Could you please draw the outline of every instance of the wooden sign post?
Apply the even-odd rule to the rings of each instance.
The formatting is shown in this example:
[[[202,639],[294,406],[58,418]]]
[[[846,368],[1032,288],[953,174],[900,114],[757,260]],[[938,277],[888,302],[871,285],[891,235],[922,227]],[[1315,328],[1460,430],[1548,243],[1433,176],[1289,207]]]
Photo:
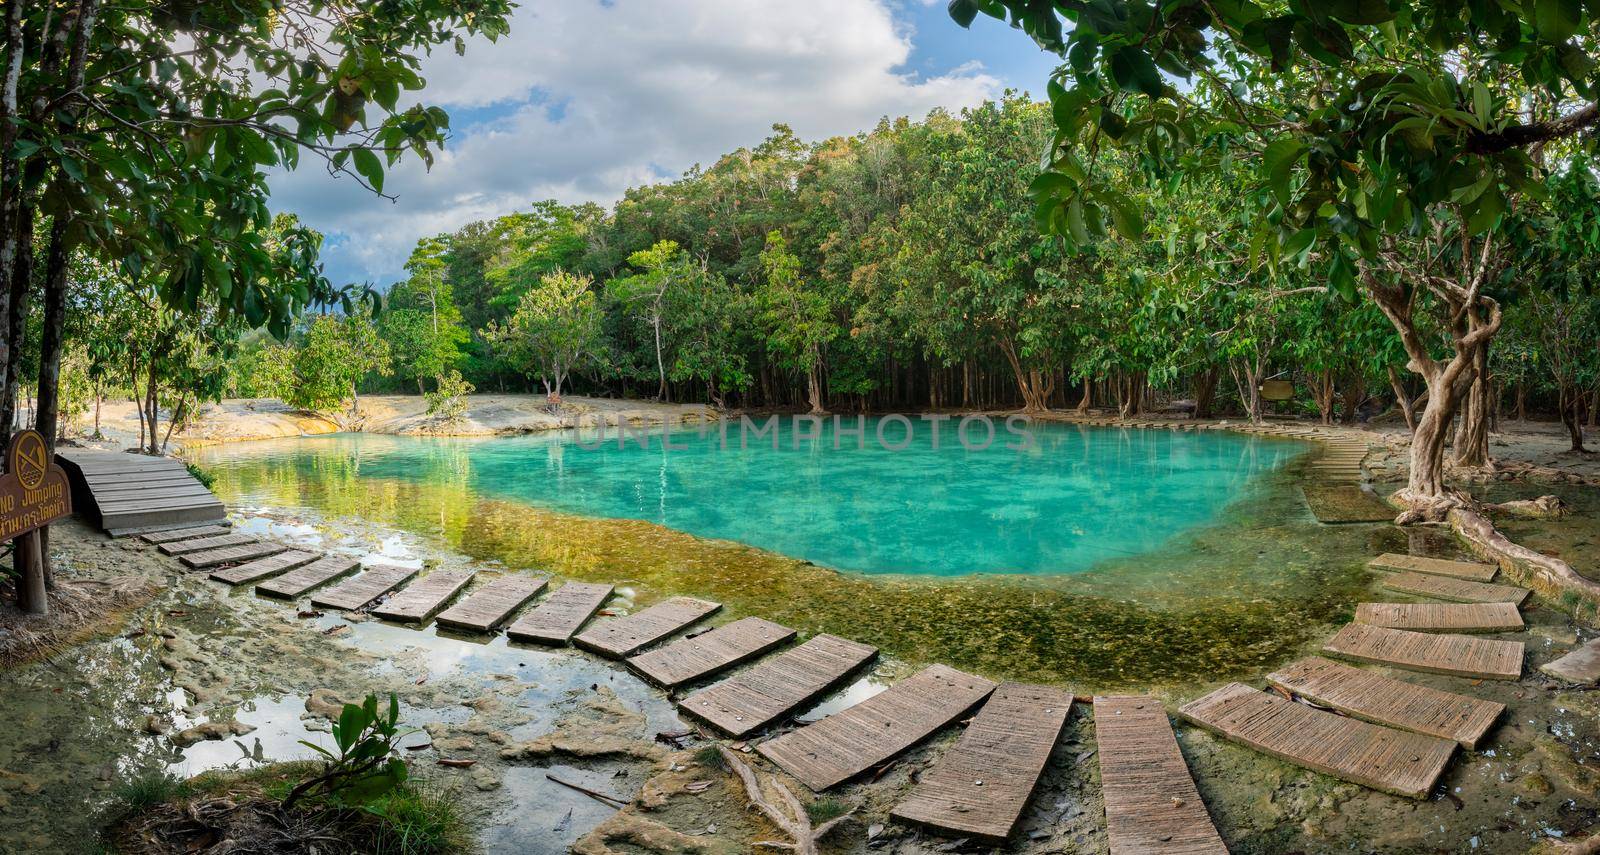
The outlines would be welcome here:
[[[67,475],[58,467],[42,435],[36,431],[24,430],[14,434],[6,451],[6,473],[0,476],[0,541],[15,541],[16,566],[21,575],[17,587],[18,608],[27,613],[43,615],[48,612],[43,554],[38,530],[71,513],[71,491]]]

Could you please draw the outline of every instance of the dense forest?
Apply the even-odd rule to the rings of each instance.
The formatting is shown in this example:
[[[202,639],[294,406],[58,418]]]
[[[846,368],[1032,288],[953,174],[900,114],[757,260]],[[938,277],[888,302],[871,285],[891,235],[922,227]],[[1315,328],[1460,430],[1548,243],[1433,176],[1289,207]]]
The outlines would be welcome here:
[[[1138,206],[1139,238],[1067,240],[1040,229],[1034,186],[1053,128],[1049,105],[1014,95],[961,112],[884,122],[868,133],[807,143],[779,124],[765,140],[669,182],[632,189],[612,208],[551,202],[420,241],[405,267],[409,277],[345,312],[303,315],[281,339],[217,314],[181,317],[110,271],[82,270],[64,397],[69,417],[83,417],[97,389],[129,391],[146,404],[152,445],[163,444],[172,424],[157,432],[163,408],[182,419],[199,400],[224,396],[277,397],[310,411],[349,407],[360,392],[421,392],[446,417],[458,414],[468,391],[548,392],[706,402],[726,406],[860,412],[901,408],[1111,408],[1125,415],[1162,409],[1259,417],[1269,407],[1351,422],[1385,412],[1412,423],[1423,389],[1406,367],[1407,353],[1378,306],[1327,287],[1308,250],[1285,260],[1259,246],[1244,195],[1266,193],[1246,167],[1117,203]],[[1595,182],[1585,161],[1549,176],[1548,202],[1520,210],[1518,264],[1507,264],[1489,288],[1508,308],[1508,322],[1490,357],[1497,412],[1558,411],[1576,429],[1600,410],[1600,311],[1589,283],[1594,257],[1566,249],[1596,241]],[[1094,167],[1106,182],[1139,167],[1123,153],[1107,151]],[[1292,383],[1295,400],[1270,405],[1261,390]],[[302,235],[303,226],[280,214],[271,235]],[[1448,331],[1421,327],[1439,349],[1447,347]]]

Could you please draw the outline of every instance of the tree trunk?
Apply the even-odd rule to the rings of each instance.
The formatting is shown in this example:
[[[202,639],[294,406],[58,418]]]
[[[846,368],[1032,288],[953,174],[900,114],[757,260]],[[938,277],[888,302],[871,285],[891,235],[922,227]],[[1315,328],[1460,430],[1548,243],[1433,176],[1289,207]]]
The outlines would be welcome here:
[[[1355,425],[1358,421],[1360,407],[1367,398],[1365,384],[1362,373],[1358,370],[1352,372],[1349,383],[1343,393],[1343,411],[1342,422],[1347,425]]]
[[[43,616],[49,612],[46,578],[41,557],[42,553],[38,531],[33,531],[14,539],[14,566],[18,573],[17,594],[18,609],[27,614]]]
[[[31,207],[23,205],[15,225],[16,237],[15,256],[8,295],[4,298],[8,305],[6,320],[6,361],[0,373],[6,379],[0,390],[0,443],[7,443],[17,422],[21,374],[20,365],[24,352],[33,268],[33,211]]]
[[[51,230],[51,241],[47,255],[44,287],[42,328],[35,427],[43,436],[49,451],[53,453],[59,430],[59,384],[66,304],[67,278],[71,252],[67,244],[67,222],[58,215]]]
[[[1587,453],[1584,444],[1584,437],[1580,417],[1581,402],[1584,396],[1582,392],[1564,384],[1558,388],[1558,404],[1560,419],[1569,432],[1570,452]]]
[[[1587,418],[1587,426],[1592,429],[1600,426],[1600,385],[1597,385],[1590,399]]]
[[[1219,375],[1219,366],[1212,364],[1203,372],[1196,375],[1194,384],[1196,403],[1194,414],[1195,419],[1208,419],[1213,416]]]
[[[1454,442],[1454,465],[1463,468],[1483,468],[1491,466],[1488,448],[1489,419],[1491,410],[1488,369],[1488,348],[1486,344],[1478,349],[1474,355],[1470,384],[1462,406]]]
[[[1317,372],[1314,378],[1313,394],[1321,423],[1327,425],[1333,423],[1334,399],[1334,390],[1333,373],[1330,369]]]
[[[1087,414],[1092,405],[1092,381],[1090,377],[1085,376],[1082,381],[1082,397],[1076,408],[1077,413],[1081,414]]]
[[[1415,411],[1415,402],[1410,398],[1398,373],[1393,366],[1388,366],[1387,371],[1391,387],[1396,397],[1396,402],[1400,409],[1408,429],[1414,433],[1417,427]]]

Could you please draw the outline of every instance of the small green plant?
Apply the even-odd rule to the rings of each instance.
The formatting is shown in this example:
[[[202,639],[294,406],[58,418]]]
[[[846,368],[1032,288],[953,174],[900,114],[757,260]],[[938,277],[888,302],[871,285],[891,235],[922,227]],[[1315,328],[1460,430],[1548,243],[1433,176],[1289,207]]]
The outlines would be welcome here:
[[[711,769],[723,769],[724,765],[718,746],[714,744],[703,746],[692,755],[696,763]]]
[[[467,396],[476,390],[473,384],[463,378],[459,371],[452,368],[436,379],[436,388],[424,394],[428,414],[439,417],[445,424],[454,424],[464,416],[468,408]]]
[[[396,855],[432,855],[475,851],[476,845],[472,828],[457,802],[436,790],[409,785],[397,788],[364,806],[363,810],[378,820],[372,830],[371,851]]]
[[[844,815],[850,811],[849,805],[839,799],[828,797],[824,797],[812,801],[806,805],[806,812],[813,823],[820,824]]]
[[[186,794],[188,789],[185,782],[165,771],[160,771],[141,775],[125,782],[116,787],[113,794],[114,800],[130,813],[137,813]]]
[[[338,754],[308,741],[300,741],[326,758],[321,772],[293,788],[283,802],[283,808],[289,809],[306,797],[320,797],[352,805],[361,805],[392,791],[406,780],[408,772],[405,762],[399,755],[395,742],[412,731],[402,731],[398,725],[399,709],[397,697],[391,692],[387,710],[380,711],[377,696],[369,694],[361,705],[346,704],[331,729]]]
[[[211,489],[215,481],[215,476],[206,470],[191,462],[185,464],[188,473],[198,481],[207,489]]]

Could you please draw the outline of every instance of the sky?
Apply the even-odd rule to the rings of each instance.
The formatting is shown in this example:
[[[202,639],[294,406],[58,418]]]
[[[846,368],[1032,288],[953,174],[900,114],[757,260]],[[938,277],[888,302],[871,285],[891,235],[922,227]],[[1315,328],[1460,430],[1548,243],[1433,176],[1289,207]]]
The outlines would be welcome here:
[[[674,179],[696,164],[711,165],[722,153],[761,142],[775,122],[786,122],[806,141],[869,130],[883,116],[920,118],[936,106],[957,110],[1014,88],[1040,95],[1054,63],[1021,33],[981,14],[968,31],[951,22],[941,0],[521,0],[506,38],[469,40],[465,57],[446,47],[423,61],[426,88],[412,99],[444,107],[451,115],[451,138],[429,171],[413,156],[389,171],[384,190],[398,200],[384,199],[306,159],[301,170],[270,175],[274,210],[292,212],[326,236],[322,260],[333,283],[364,282],[384,286],[404,277],[403,264],[417,240],[522,209],[541,199],[612,204],[628,187]]]

